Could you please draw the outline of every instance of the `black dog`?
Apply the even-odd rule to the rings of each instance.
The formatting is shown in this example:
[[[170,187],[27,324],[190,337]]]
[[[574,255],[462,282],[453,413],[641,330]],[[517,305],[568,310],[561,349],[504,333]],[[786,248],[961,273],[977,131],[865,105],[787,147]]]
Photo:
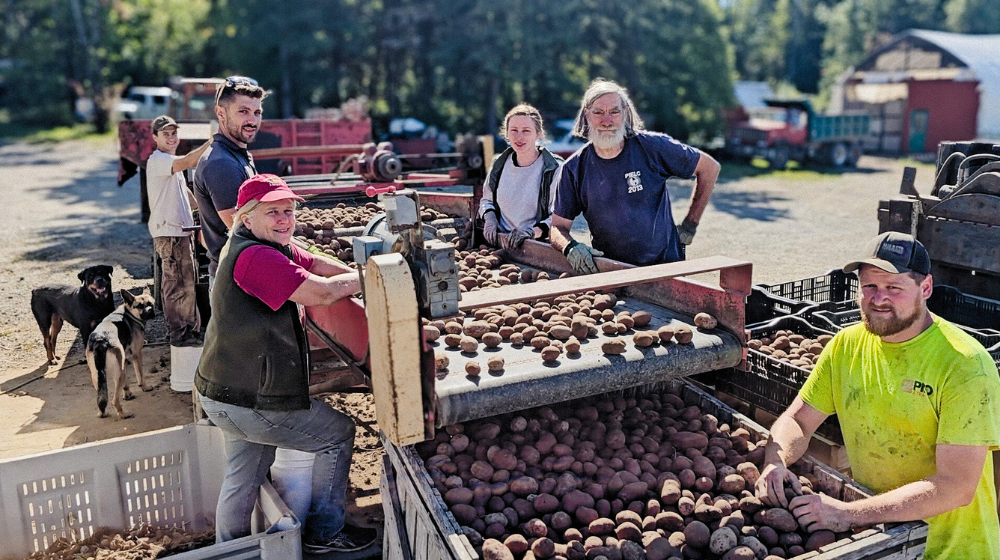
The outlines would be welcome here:
[[[98,324],[115,309],[111,286],[112,267],[105,265],[90,266],[78,274],[81,285],[52,284],[41,286],[32,290],[31,309],[42,334],[49,364],[55,365],[59,357],[55,355],[56,340],[64,321],[68,322],[79,330],[84,344]]]
[[[120,419],[129,418],[133,414],[124,412],[121,405],[121,399],[128,400],[133,398],[127,379],[126,364],[132,363],[138,386],[145,392],[153,389],[144,383],[142,350],[145,343],[145,324],[155,316],[153,297],[144,291],[141,295],[134,295],[126,290],[120,290],[124,302],[104,319],[88,338],[86,345],[86,357],[98,398],[97,402],[101,418],[105,417],[110,392],[110,401]],[[114,391],[109,391],[109,382],[114,382]]]

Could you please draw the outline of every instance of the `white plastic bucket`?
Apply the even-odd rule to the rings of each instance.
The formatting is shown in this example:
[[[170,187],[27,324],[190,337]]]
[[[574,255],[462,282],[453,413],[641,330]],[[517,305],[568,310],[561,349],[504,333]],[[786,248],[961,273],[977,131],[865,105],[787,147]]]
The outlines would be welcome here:
[[[171,359],[170,388],[175,391],[180,392],[188,392],[192,391],[195,374],[204,347],[198,346],[181,347],[175,346],[171,346]]]
[[[275,453],[275,458],[270,470],[272,484],[288,507],[293,511],[300,522],[304,523],[311,501],[312,470],[315,457],[314,453],[306,452],[278,447]]]

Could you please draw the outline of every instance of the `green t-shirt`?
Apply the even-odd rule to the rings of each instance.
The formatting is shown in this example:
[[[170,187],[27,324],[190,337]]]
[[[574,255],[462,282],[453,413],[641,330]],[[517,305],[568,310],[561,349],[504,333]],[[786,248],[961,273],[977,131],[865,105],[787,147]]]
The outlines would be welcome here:
[[[935,447],[937,443],[997,447],[1000,442],[1000,378],[992,358],[974,338],[937,316],[929,328],[906,343],[886,343],[859,324],[844,329],[828,344],[799,394],[805,402],[824,413],[838,416],[854,479],[880,493],[935,474]],[[1000,558],[1000,535],[991,454],[989,454],[972,504],[926,519],[930,527],[924,559],[959,558]]]

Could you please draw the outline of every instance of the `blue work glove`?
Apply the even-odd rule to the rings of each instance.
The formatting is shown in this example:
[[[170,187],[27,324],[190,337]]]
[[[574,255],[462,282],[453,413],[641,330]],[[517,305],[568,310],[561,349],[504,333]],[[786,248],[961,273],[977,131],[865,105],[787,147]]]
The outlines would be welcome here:
[[[509,250],[516,251],[520,249],[526,239],[530,239],[534,237],[534,231],[529,229],[514,228],[506,237],[501,237],[501,243],[504,249]]]
[[[499,225],[496,213],[492,211],[488,211],[483,217],[483,231],[484,237],[487,243],[492,246],[497,246],[498,240]]]
[[[603,256],[603,253],[586,245],[573,240],[562,251],[573,268],[575,273],[579,275],[597,273],[599,270],[594,260],[594,257]]]
[[[680,243],[686,246],[690,245],[696,232],[697,226],[698,224],[692,222],[686,218],[677,229],[679,236]]]

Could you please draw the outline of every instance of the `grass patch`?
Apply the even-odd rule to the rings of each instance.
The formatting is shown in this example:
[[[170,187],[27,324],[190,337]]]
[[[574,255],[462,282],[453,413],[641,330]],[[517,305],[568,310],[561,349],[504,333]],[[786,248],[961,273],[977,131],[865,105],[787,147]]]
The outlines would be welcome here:
[[[109,131],[103,134],[97,134],[94,125],[85,123],[79,123],[69,126],[62,126],[48,127],[18,123],[11,120],[8,111],[0,109],[0,143],[23,142],[32,144],[61,142],[66,140],[87,139],[101,140],[111,138],[116,134],[116,127],[110,127]]]
[[[733,160],[720,160],[721,165],[720,180],[736,180],[760,176],[782,180],[799,181],[821,180],[833,174],[842,174],[843,170],[814,166],[801,166],[798,162],[789,161],[786,170],[771,170],[765,159],[755,158],[748,163],[744,163]]]

